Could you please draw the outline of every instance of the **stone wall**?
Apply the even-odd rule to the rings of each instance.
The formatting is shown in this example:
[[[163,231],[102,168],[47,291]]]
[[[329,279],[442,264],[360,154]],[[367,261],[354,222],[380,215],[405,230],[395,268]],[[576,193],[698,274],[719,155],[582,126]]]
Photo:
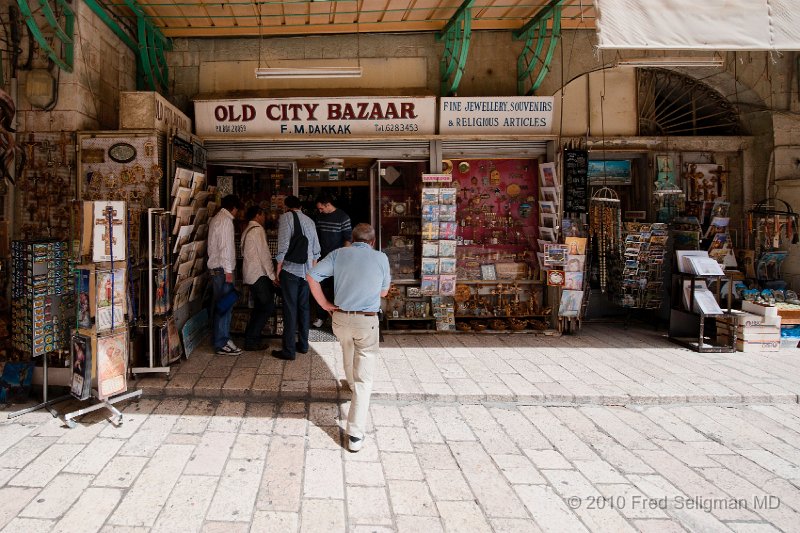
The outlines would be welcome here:
[[[136,90],[136,59],[133,51],[123,44],[109,28],[82,2],[74,2],[71,7],[75,10],[75,35],[74,70],[70,73],[53,68],[53,73],[59,79],[57,100],[52,110],[37,109],[31,105],[26,96],[27,71],[19,71],[19,90],[18,115],[20,132],[47,132],[93,130],[113,130],[118,128],[119,92]],[[48,62],[44,54],[37,54],[33,67],[46,67]]]

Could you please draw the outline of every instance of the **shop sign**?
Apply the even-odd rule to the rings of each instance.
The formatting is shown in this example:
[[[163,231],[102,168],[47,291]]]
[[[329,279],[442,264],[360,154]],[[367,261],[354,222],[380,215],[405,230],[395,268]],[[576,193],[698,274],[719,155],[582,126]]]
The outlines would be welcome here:
[[[195,101],[196,134],[203,136],[259,136],[327,137],[372,136],[383,137],[428,134],[435,134],[435,97],[412,98],[407,97],[330,98],[248,99],[205,101]]]
[[[554,102],[554,97],[480,97],[462,98],[440,98],[439,134],[546,134],[551,133]]]
[[[422,173],[422,179],[423,183],[452,182],[452,174],[430,174]]]

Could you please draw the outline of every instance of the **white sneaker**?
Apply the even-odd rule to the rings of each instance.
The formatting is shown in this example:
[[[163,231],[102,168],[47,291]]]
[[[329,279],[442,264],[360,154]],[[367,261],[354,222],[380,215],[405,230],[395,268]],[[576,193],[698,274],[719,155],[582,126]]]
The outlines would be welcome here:
[[[318,328],[322,327],[322,326],[324,322],[322,319],[318,318],[314,320],[312,324],[313,327]]]
[[[359,438],[352,436],[348,436],[348,450],[354,453],[360,451],[363,445],[364,437]]]
[[[214,352],[218,355],[229,355],[231,356],[238,355],[242,352],[238,351],[236,351],[226,344],[222,347],[218,349]]]
[[[242,350],[234,344],[232,340],[229,339],[229,340],[226,345],[229,348],[234,352],[238,354],[242,352]]]

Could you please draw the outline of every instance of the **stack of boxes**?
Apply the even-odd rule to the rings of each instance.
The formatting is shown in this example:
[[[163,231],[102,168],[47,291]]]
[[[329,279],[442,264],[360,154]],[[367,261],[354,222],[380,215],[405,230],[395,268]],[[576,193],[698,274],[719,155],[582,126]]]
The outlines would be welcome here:
[[[742,305],[742,311],[733,311],[728,315],[716,318],[718,329],[718,343],[730,343],[729,332],[732,327],[736,327],[736,345],[737,351],[746,352],[770,352],[779,351],[781,347],[781,318],[778,314],[778,307],[756,304],[745,300]]]

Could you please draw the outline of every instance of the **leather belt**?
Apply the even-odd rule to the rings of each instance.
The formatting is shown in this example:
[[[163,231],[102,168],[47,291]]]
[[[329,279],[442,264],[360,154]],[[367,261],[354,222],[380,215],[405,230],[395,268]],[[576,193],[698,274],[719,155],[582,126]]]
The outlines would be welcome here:
[[[376,316],[378,315],[378,312],[362,311],[349,311],[338,309],[337,308],[336,312],[342,313],[350,315]]]

